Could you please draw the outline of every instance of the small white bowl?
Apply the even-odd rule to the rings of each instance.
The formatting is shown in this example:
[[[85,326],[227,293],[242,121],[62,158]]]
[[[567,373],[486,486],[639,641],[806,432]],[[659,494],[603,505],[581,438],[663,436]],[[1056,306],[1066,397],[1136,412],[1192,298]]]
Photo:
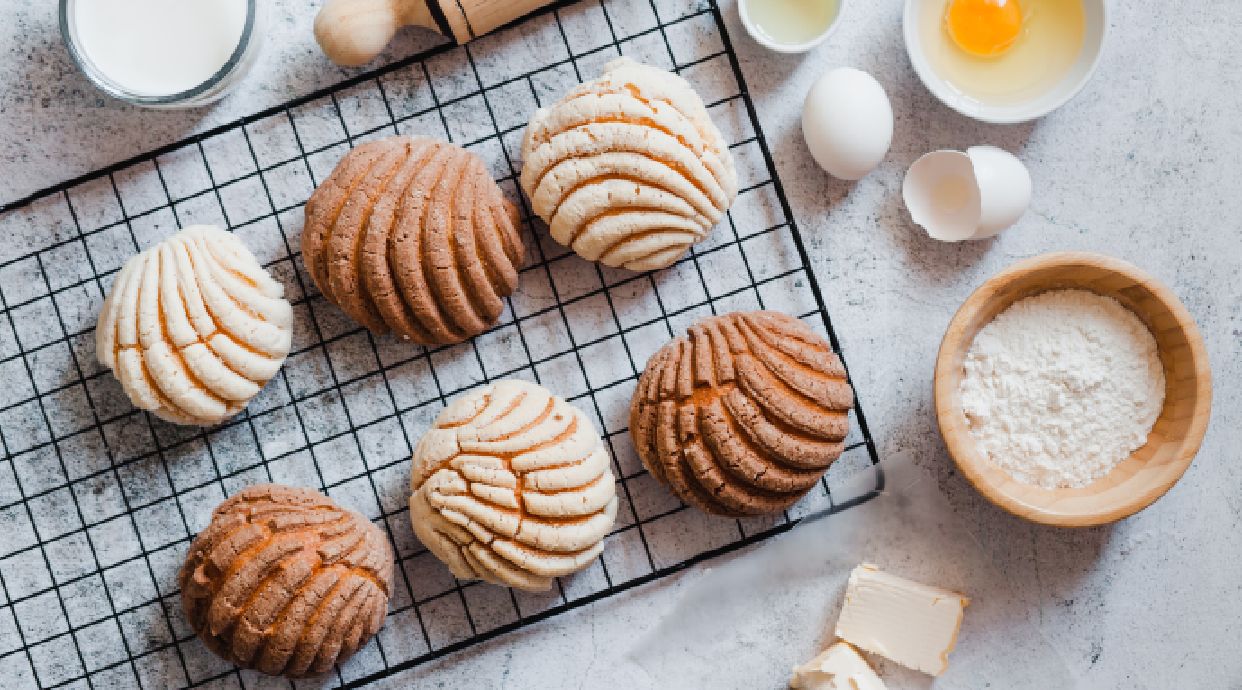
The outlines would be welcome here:
[[[770,1],[768,0],[738,0],[738,11],[743,25],[748,34],[759,44],[775,52],[790,54],[805,53],[819,46],[831,36],[839,26],[848,4],[848,0],[837,0],[837,11],[835,16],[823,32],[811,40],[800,44],[786,44],[774,42],[766,36],[756,27],[751,18],[749,8],[752,3]]]
[[[985,123],[1006,124],[1026,122],[1040,118],[1067,103],[1083,89],[1097,69],[1103,50],[1108,29],[1107,0],[1082,0],[1085,23],[1083,48],[1076,62],[1065,76],[1047,92],[1024,102],[994,105],[982,103],[959,92],[935,72],[924,51],[919,31],[920,19],[926,12],[942,12],[944,5],[943,0],[906,0],[903,15],[903,31],[907,52],[915,70],[922,82],[941,102],[961,114]]]

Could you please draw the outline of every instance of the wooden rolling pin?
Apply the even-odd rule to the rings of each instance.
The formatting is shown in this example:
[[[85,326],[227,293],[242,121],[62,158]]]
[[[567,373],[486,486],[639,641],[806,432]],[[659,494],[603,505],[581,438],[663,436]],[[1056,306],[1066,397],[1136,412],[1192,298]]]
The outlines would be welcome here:
[[[407,26],[419,26],[432,29],[461,43],[474,39],[548,4],[554,0],[326,0],[314,23],[316,39],[327,56],[341,66],[359,66],[371,61],[386,47],[398,29]]]

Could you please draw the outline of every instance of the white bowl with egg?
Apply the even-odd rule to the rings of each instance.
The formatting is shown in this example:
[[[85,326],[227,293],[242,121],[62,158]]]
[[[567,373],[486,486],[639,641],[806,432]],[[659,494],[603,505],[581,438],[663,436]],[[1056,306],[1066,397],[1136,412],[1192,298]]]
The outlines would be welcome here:
[[[952,35],[947,12],[957,0],[906,0],[903,16],[903,32],[908,55],[921,81],[940,101],[957,112],[983,122],[1001,124],[1028,122],[1056,110],[1077,95],[1095,73],[1102,55],[1108,29],[1107,0],[1008,0],[1022,11],[1016,41],[1002,53],[984,58],[963,50]],[[968,4],[986,3],[990,0],[968,0]]]
[[[738,10],[743,27],[757,43],[775,52],[793,54],[807,52],[822,44],[835,32],[846,9],[847,0],[738,0]]]

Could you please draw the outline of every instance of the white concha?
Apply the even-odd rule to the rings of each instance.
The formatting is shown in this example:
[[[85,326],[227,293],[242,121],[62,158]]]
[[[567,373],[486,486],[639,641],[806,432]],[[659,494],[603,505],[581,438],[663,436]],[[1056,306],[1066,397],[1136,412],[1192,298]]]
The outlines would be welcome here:
[[[278,371],[291,347],[292,309],[283,296],[283,287],[270,276],[235,235],[213,226],[191,226],[131,258],[121,269],[103,305],[95,332],[98,360],[113,372],[134,405],[177,424],[204,426],[216,425],[239,412]]]
[[[554,577],[570,574],[587,566],[602,551],[603,541],[613,524],[618,504],[609,454],[588,418],[576,408],[537,384],[507,379],[459,398],[443,411],[413,452],[410,515],[416,536],[461,579],[480,579],[496,584],[534,591],[549,589]]]
[[[721,221],[737,194],[737,178],[730,152],[697,93],[677,75],[621,57],[607,64],[601,78],[579,85],[555,105],[537,111],[528,126],[523,145],[522,185],[537,215],[548,223],[552,237],[586,259],[633,270],[649,270],[670,266]]]

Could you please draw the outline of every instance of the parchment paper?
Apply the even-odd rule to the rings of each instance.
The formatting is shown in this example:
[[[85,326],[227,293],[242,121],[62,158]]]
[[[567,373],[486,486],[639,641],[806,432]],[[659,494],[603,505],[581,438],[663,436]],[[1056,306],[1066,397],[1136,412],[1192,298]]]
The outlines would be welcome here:
[[[899,459],[882,464],[887,486],[879,498],[841,513],[803,522],[789,533],[711,570],[689,586],[680,601],[652,631],[637,642],[629,657],[654,678],[698,676],[704,688],[775,688],[787,685],[789,672],[773,677],[773,669],[789,669],[830,645],[850,569],[862,562],[872,562],[895,574],[961,592],[972,599],[948,671],[936,680],[868,654],[889,688],[956,688],[1055,689],[1077,687],[1076,681],[1049,642],[1040,633],[1027,600],[1009,584],[941,494],[933,478],[906,460]],[[860,494],[875,481],[867,469],[833,492],[834,496]],[[777,637],[780,645],[758,643]],[[997,668],[1006,669],[1003,677],[994,676]]]

